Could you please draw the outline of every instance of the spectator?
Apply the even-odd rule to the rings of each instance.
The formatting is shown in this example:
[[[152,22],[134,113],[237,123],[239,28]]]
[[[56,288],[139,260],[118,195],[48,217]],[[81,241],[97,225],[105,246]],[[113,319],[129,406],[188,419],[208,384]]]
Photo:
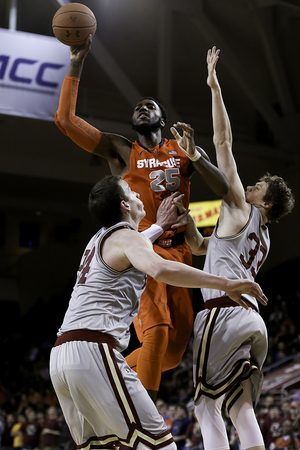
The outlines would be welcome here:
[[[44,427],[45,419],[45,413],[42,411],[38,411],[36,415],[36,418],[39,423],[42,429]]]
[[[55,450],[59,447],[61,430],[61,423],[58,418],[57,407],[52,406],[47,409],[46,418],[44,425],[41,431],[41,443],[40,447],[44,450]]]
[[[281,408],[281,412],[283,417],[287,420],[291,420],[290,407],[290,402],[288,401],[286,401],[282,403]]]
[[[41,427],[39,423],[36,418],[36,412],[32,409],[27,409],[27,416],[26,420],[22,424],[20,430],[22,434],[23,440],[22,450],[33,450],[39,447],[40,439]]]
[[[268,410],[269,411],[270,406],[274,404],[275,402],[274,396],[272,395],[266,395],[264,399],[264,404],[265,406]]]
[[[11,431],[13,426],[15,422],[15,418],[13,414],[7,414],[4,421],[4,427],[3,432],[1,438],[1,450],[13,450],[13,436],[11,435]]]
[[[157,399],[156,404],[157,409],[164,419],[165,422],[168,428],[169,429],[170,429],[173,421],[171,419],[170,421],[170,416],[168,412],[168,407],[166,403],[162,400],[161,399]],[[175,410],[175,407],[174,408]]]
[[[269,408],[267,407],[266,407],[265,403],[261,402],[260,401],[256,407],[256,415],[259,426],[262,428],[264,422],[269,412]]]
[[[276,439],[275,444],[275,449],[280,449],[299,450],[300,448],[300,442],[296,435],[294,434],[292,426],[292,422],[289,420],[285,420],[282,425],[282,432],[281,436]]]
[[[22,425],[25,421],[25,417],[23,414],[19,414],[17,418],[17,420],[12,427],[11,431],[11,435],[13,438],[13,448],[14,450],[18,450],[21,449],[23,443],[23,439],[21,431],[21,427]]]
[[[273,447],[276,440],[281,434],[281,430],[282,424],[285,419],[280,415],[280,411],[279,407],[275,404],[274,404],[269,407],[269,412],[265,419],[261,430],[264,440],[266,449],[270,449]]]
[[[191,420],[188,416],[188,412],[186,406],[182,403],[177,405],[176,410],[175,418],[171,427],[171,433],[173,436],[174,442],[175,442],[177,446],[177,450],[182,450],[186,443],[186,434],[188,426],[191,422]]]
[[[165,422],[169,430],[171,427],[175,419],[176,413],[176,407],[174,404],[170,404],[168,407],[167,411],[167,415],[165,419]]]
[[[293,430],[299,437],[300,431],[300,412],[299,403],[296,401],[292,401],[290,405],[290,419],[292,423]]]
[[[191,421],[187,428],[186,435],[186,442],[190,450],[203,450],[204,448],[202,435],[199,423],[197,420],[193,410],[191,418],[192,416]]]

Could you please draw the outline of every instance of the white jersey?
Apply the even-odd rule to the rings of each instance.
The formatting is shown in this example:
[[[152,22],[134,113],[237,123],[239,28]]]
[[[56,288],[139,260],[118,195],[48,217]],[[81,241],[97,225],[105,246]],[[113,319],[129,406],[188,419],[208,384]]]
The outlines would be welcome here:
[[[141,295],[145,287],[146,275],[133,267],[121,272],[114,270],[105,263],[101,255],[101,245],[105,238],[115,230],[123,227],[135,229],[128,222],[121,222],[109,228],[101,228],[93,237],[88,244],[82,257],[77,274],[77,278],[63,322],[58,332],[58,336],[71,330],[84,329],[95,330],[112,336],[116,339],[118,351],[122,351],[128,346],[130,335],[129,327],[138,312]]]
[[[248,221],[244,228],[234,236],[226,237],[218,237],[216,227],[210,239],[204,266],[204,271],[215,275],[227,277],[229,279],[247,279],[254,280],[259,269],[265,260],[268,254],[270,246],[270,241],[268,228],[264,223],[261,213],[256,207],[252,206],[251,213]],[[220,297],[226,295],[225,291],[201,288],[204,301]],[[249,295],[242,295],[248,300],[258,309],[258,304],[257,300]]]

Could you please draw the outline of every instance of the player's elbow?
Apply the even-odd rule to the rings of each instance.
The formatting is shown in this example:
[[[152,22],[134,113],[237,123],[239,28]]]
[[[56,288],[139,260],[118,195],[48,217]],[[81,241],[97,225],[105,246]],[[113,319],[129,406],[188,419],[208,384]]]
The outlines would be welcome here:
[[[55,123],[58,128],[65,134],[67,135],[67,125],[68,121],[64,117],[60,115],[58,111],[57,111],[55,115]]]
[[[213,138],[213,142],[216,149],[224,149],[231,150],[232,144],[232,140],[230,137],[230,136],[225,135],[222,133],[214,134]]]

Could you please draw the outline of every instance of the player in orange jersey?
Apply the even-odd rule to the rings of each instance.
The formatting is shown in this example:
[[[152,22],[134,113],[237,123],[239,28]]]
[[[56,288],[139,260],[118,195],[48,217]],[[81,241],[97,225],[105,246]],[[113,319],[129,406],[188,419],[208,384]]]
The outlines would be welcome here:
[[[179,145],[189,149],[195,148],[188,144],[193,143],[193,130],[189,125],[179,122],[174,126],[183,132],[179,142],[163,138],[162,131],[166,123],[166,114],[164,108],[157,101],[150,97],[142,98],[135,107],[132,118],[133,129],[137,132],[137,140],[133,142],[117,134],[102,132],[75,115],[78,88],[83,65],[91,45],[91,36],[83,47],[70,47],[70,56],[71,62],[62,86],[58,109],[55,119],[57,126],[76,143],[86,150],[107,159],[112,175],[121,175],[134,191],[138,192],[145,207],[146,215],[140,224],[140,231],[150,227],[149,233],[157,239],[154,244],[154,250],[165,259],[179,261],[191,265],[192,261],[191,251],[184,238],[184,228],[166,231],[162,234],[162,229],[155,225],[157,209],[161,201],[175,191],[184,194],[184,206],[188,208],[190,193],[190,176],[194,171],[198,172],[205,182],[217,195],[222,196],[227,193],[229,186],[227,179],[221,171],[211,163],[206,153],[199,147],[192,151],[182,151]],[[141,300],[140,311],[134,323],[137,335],[143,345],[126,358],[128,363],[134,369],[153,400],[157,398],[162,372],[176,367],[180,362],[191,334],[193,322],[192,294],[190,289],[169,286],[148,276],[147,286]]]

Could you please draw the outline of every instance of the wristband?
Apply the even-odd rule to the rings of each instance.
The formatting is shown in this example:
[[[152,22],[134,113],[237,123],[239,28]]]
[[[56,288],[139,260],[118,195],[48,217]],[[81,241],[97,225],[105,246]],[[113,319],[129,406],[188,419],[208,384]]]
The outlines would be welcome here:
[[[188,155],[190,160],[194,162],[198,161],[201,157],[202,156],[200,152],[197,150],[196,149],[194,154],[190,156],[191,155]]]
[[[185,149],[178,144],[180,148],[189,159],[194,162],[198,161],[202,156],[200,152],[195,148],[195,151],[193,155],[189,155]]]
[[[154,224],[152,224],[149,228],[141,232],[141,233],[145,235],[149,238],[152,243],[160,236],[162,235],[164,231],[163,228],[158,225]]]

